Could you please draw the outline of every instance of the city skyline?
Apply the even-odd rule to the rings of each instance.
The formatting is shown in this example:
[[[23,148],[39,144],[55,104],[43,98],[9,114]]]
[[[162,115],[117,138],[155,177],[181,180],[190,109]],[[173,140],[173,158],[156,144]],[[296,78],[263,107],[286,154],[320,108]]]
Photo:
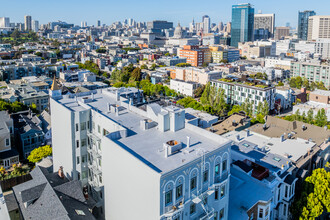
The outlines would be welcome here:
[[[125,8],[111,8],[111,3],[101,0],[99,3],[102,7],[91,8],[86,1],[75,1],[65,2],[62,0],[57,1],[56,3],[35,0],[35,7],[29,7],[32,3],[19,0],[14,2],[3,2],[0,11],[0,17],[10,17],[11,22],[24,22],[24,15],[31,15],[33,19],[37,20],[42,24],[52,21],[62,20],[76,25],[80,25],[81,21],[87,21],[88,24],[96,26],[97,20],[101,20],[102,24],[110,24],[116,21],[122,21],[125,19],[132,18],[137,21],[165,20],[172,21],[176,27],[178,22],[185,26],[189,25],[193,18],[198,22],[202,20],[202,15],[209,15],[212,23],[227,22],[231,21],[231,8],[233,4],[239,4],[244,2],[239,1],[221,2],[211,0],[201,5],[199,1],[193,0],[187,4],[183,1],[177,2],[172,0],[164,2],[159,2],[156,6],[149,0],[144,1],[144,4],[135,4],[130,0],[125,4]],[[276,13],[276,26],[285,26],[288,21],[292,27],[297,27],[298,15],[298,11],[313,10],[319,15],[327,15],[327,8],[325,5],[330,5],[328,1],[322,0],[311,2],[294,0],[289,2],[282,0],[276,2],[276,7],[269,9],[269,2],[264,2],[260,0],[253,0],[249,1],[255,9],[255,13],[261,10],[264,13]],[[51,8],[52,12],[44,9]],[[17,8],[18,3],[22,6]],[[176,6],[173,11],[174,2]],[[72,10],[73,7],[77,10]],[[147,11],[149,13],[142,13]]]

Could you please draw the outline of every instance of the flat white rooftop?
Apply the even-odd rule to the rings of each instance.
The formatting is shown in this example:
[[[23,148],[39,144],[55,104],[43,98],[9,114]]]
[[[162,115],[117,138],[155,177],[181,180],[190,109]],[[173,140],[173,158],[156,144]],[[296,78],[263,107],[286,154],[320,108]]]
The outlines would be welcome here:
[[[231,141],[220,136],[190,124],[186,123],[184,128],[175,132],[169,131],[161,132],[157,126],[146,130],[141,129],[140,124],[142,120],[151,118],[144,116],[148,114],[143,109],[133,110],[135,107],[130,110],[123,106],[119,107],[119,112],[118,116],[114,113],[108,111],[108,103],[120,105],[120,102],[117,101],[111,96],[102,92],[98,89],[93,101],[84,104],[100,113],[110,120],[115,122],[128,130],[127,137],[121,138],[113,141],[146,164],[155,170],[160,173],[165,173],[196,160],[201,158],[203,152],[206,154],[219,149],[224,145],[230,143]],[[88,109],[78,103],[83,101],[83,97],[78,97],[76,102],[75,98],[70,98],[66,96],[57,101],[65,106],[72,111],[80,111]],[[172,140],[182,143],[183,149],[165,158],[165,153],[163,148],[163,144]],[[173,106],[169,106],[161,110],[163,111],[158,113],[161,114],[165,111],[176,111],[177,108]],[[187,153],[187,137],[190,137],[190,153]],[[145,115],[138,114],[142,112],[146,113]],[[106,88],[102,91],[108,91]]]

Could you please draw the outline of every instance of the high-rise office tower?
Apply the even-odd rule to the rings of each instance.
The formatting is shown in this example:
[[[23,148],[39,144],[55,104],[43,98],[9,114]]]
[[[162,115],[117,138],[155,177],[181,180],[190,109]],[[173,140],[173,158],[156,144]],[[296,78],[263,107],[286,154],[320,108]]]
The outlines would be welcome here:
[[[270,38],[274,36],[275,15],[276,14],[255,14],[254,17],[254,40],[259,40],[266,39]]]
[[[224,26],[223,22],[220,22],[218,25],[219,32],[222,32],[224,28]]]
[[[232,29],[231,21],[230,23],[229,21],[226,25],[226,29],[225,32],[230,34]]]
[[[25,30],[28,31],[32,30],[32,17],[28,15],[27,14],[24,18],[25,24]]]
[[[133,24],[134,20],[131,18],[128,19],[128,24],[129,26],[133,26]]]
[[[100,27],[101,25],[101,21],[99,19],[97,22],[97,26]]]
[[[233,5],[232,8],[232,24],[231,29],[232,27],[231,34],[231,46],[233,46],[237,47],[239,42],[244,42],[253,41],[254,19],[254,8],[252,8],[252,5],[248,3],[244,3],[244,4]]]
[[[34,32],[38,32],[39,28],[39,21],[35,20],[33,20],[32,23],[32,29]]]
[[[317,14],[313,11],[306,11],[300,12],[299,10],[298,15],[298,38],[302,39],[303,40],[307,40],[308,36],[308,25],[309,17],[312,16],[316,15]]]
[[[210,17],[208,15],[204,15],[202,18],[203,26],[203,33],[210,33],[210,22],[211,24]]]
[[[87,27],[87,22],[86,21],[82,21],[81,23],[81,27]]]
[[[330,17],[329,15],[327,16],[313,16],[309,17],[308,31],[308,35],[307,40],[311,41],[312,40],[317,40],[318,38],[322,38],[329,39],[330,37]]]
[[[10,21],[9,17],[0,17],[0,28],[10,27]]]

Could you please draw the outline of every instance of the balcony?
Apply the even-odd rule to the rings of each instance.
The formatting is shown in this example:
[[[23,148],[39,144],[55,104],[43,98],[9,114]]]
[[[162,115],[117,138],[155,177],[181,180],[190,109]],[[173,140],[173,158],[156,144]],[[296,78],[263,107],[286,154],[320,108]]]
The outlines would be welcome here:
[[[177,215],[181,215],[181,213],[184,209],[184,202],[183,198],[179,200],[176,204],[172,206],[168,206],[164,208],[164,215],[163,213],[162,217],[173,217]]]
[[[228,176],[228,171],[224,173],[220,176],[220,175],[215,177],[213,186],[216,187],[214,186],[218,186],[221,185],[226,179],[227,181],[229,174]]]
[[[88,163],[88,168],[92,170],[93,174],[99,175],[102,174],[101,168],[98,166],[97,165]]]
[[[101,158],[101,154],[100,150],[98,150],[96,146],[92,147],[94,146],[88,146],[87,150],[89,154],[90,153],[93,157],[100,158]]]
[[[95,140],[99,142],[101,141],[101,138],[100,138],[96,135],[93,133],[89,131],[87,131],[87,136],[93,140]]]
[[[92,187],[98,189],[100,189],[98,188],[102,185],[96,180],[91,180],[89,177],[88,179],[88,184]]]

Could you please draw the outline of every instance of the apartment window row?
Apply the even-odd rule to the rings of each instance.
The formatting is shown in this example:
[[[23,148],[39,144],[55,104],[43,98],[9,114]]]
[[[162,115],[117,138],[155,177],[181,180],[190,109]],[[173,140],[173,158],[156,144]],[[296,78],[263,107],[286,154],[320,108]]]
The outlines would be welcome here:
[[[87,129],[89,129],[89,121],[85,122],[81,122],[80,125],[80,130],[83,131]],[[76,133],[77,132],[79,131],[79,123],[76,123],[75,126]]]

